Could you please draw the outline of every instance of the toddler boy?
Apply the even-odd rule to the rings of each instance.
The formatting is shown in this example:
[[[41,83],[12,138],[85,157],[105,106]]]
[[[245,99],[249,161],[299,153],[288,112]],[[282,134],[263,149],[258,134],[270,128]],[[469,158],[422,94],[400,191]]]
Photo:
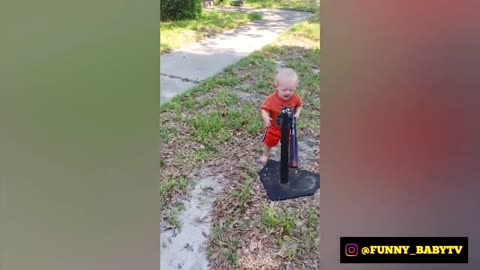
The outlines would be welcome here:
[[[298,77],[296,73],[293,69],[288,68],[279,70],[275,78],[274,85],[275,92],[267,97],[261,109],[261,115],[266,127],[263,139],[264,146],[262,155],[258,160],[261,164],[265,165],[270,156],[271,148],[277,146],[281,138],[281,128],[279,125],[280,120],[276,120],[281,118],[281,112],[283,109],[288,107],[294,111],[294,117],[298,120],[302,107],[302,101],[299,95],[295,92],[298,85]]]

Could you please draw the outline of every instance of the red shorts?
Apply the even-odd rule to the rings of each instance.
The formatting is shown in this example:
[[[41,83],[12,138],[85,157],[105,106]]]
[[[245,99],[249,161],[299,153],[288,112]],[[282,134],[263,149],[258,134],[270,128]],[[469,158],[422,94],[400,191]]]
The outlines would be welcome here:
[[[267,128],[264,134],[263,139],[264,144],[270,147],[274,147],[277,146],[282,137],[281,130],[280,128],[273,128],[269,127],[271,128]]]

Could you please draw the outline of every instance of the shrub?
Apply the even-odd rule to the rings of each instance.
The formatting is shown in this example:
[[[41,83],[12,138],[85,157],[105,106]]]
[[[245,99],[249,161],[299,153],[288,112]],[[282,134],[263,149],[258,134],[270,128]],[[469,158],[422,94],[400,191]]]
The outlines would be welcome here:
[[[232,6],[242,6],[244,5],[244,1],[242,0],[232,0],[231,3]]]
[[[202,0],[160,0],[160,17],[161,21],[181,20],[190,19],[197,19],[201,16],[202,12],[203,6]]]

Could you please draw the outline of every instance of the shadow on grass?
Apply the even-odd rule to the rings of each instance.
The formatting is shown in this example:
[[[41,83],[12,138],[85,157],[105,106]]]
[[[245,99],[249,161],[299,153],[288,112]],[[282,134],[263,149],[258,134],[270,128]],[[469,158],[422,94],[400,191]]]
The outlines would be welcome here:
[[[161,25],[162,28],[166,30],[179,28],[183,28],[195,30],[202,26],[205,27],[209,26],[221,28],[230,26],[235,25],[236,22],[240,21],[244,21],[248,20],[248,16],[244,14],[237,12],[223,13],[225,12],[205,12],[199,19],[195,20],[185,20],[179,21],[163,22]]]
[[[168,53],[172,51],[172,49],[168,44],[160,43],[160,50],[162,54],[164,53]]]

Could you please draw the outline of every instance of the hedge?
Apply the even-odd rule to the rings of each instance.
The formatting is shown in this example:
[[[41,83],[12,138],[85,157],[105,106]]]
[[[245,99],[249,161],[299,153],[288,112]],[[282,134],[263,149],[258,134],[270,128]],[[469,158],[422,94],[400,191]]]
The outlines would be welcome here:
[[[161,21],[181,20],[188,19],[197,19],[201,16],[202,12],[203,6],[202,0],[160,0],[160,17]]]

